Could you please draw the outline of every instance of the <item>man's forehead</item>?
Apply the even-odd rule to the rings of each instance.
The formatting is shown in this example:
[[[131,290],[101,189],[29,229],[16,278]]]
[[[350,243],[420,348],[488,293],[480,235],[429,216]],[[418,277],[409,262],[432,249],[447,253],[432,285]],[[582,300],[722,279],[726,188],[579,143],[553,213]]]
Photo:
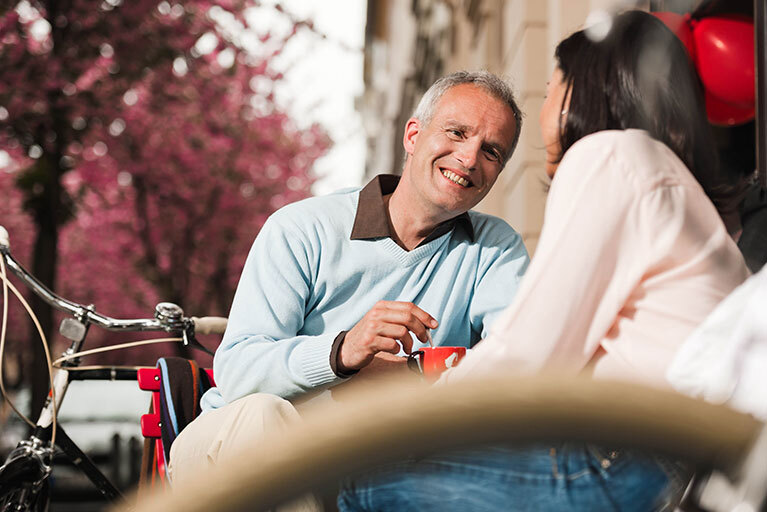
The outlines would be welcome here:
[[[490,118],[496,116],[501,124],[509,123],[508,129],[512,139],[517,128],[517,123],[512,107],[489,91],[480,86],[472,84],[459,84],[448,89],[442,96],[436,106],[432,120],[436,120],[441,124],[447,123],[469,128],[476,128],[480,124],[490,123]],[[479,113],[475,100],[487,103],[486,112]],[[501,120],[504,115],[505,119]]]
[[[494,94],[481,86],[468,83],[470,84],[458,84],[446,90],[435,106],[434,116],[444,117],[461,113],[474,113],[476,106],[472,104],[478,100],[482,102],[486,102],[492,105],[492,110],[499,113],[502,112],[507,114],[514,118],[514,114],[512,108]]]

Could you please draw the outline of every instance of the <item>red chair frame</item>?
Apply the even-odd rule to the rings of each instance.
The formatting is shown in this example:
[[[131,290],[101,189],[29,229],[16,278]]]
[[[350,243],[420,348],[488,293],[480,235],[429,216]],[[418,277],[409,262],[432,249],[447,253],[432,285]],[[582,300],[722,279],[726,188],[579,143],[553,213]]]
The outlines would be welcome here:
[[[160,401],[160,392],[162,385],[161,372],[159,368],[142,368],[137,370],[137,380],[139,389],[152,392],[151,403],[151,412],[141,416],[140,421],[142,435],[146,438],[154,441],[155,461],[153,468],[150,487],[156,487],[158,479],[164,488],[167,482],[165,452],[161,432]],[[204,369],[210,379],[211,385],[215,386],[212,369]]]

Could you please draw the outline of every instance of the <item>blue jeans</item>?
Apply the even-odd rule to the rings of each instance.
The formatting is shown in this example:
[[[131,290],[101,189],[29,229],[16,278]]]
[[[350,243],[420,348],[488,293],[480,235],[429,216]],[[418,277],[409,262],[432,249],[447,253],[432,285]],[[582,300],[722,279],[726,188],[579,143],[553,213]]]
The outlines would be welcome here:
[[[339,493],[338,504],[340,512],[373,511],[433,511],[438,512],[495,511],[504,510],[544,512],[551,511],[632,511],[673,510],[673,503],[683,490],[689,475],[681,465],[661,457],[641,457],[626,451],[611,451],[580,443],[566,443],[553,447],[538,446],[527,448],[490,447],[393,464],[345,482]]]

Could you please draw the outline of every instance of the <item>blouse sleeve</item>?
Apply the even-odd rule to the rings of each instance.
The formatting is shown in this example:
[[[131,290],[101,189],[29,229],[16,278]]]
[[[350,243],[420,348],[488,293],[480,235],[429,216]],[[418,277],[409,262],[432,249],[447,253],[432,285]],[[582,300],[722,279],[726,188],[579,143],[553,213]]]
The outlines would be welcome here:
[[[538,247],[514,301],[497,319],[491,328],[489,336],[478,344],[459,366],[444,375],[443,381],[452,381],[474,374],[481,375],[493,372],[528,374],[550,369],[570,374],[580,372],[593,356],[626,300],[641,278],[645,267],[641,264],[643,247],[641,234],[637,232],[642,196],[639,183],[632,176],[623,159],[616,158],[614,147],[598,137],[579,141],[565,155],[553,180],[546,206],[544,225]]]

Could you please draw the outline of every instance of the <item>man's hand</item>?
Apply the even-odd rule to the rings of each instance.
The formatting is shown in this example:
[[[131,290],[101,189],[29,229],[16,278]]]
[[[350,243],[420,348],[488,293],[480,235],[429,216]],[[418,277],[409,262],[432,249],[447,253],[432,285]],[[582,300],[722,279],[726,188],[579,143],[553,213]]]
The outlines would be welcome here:
[[[382,352],[397,354],[400,350],[399,340],[406,354],[411,352],[413,340],[408,332],[414,333],[418,339],[424,343],[428,342],[427,329],[437,328],[438,323],[433,317],[412,303],[393,301],[379,301],[352,329],[347,332],[338,354],[337,365],[340,371],[349,373],[354,370],[358,370],[368,365],[377,353]]]

